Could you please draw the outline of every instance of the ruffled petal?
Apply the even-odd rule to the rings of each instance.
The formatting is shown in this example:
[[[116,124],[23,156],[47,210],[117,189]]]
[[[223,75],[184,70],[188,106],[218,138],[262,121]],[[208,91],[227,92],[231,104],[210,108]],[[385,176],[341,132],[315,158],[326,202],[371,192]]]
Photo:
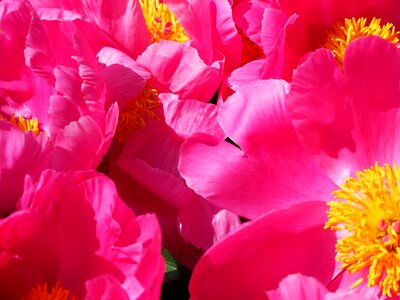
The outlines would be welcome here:
[[[334,270],[335,244],[336,240],[334,232],[323,229],[326,218],[326,205],[322,202],[312,202],[294,206],[288,209],[275,211],[244,226],[213,247],[203,255],[193,272],[189,288],[192,299],[196,300],[205,299],[265,299],[265,291],[277,288],[280,281],[287,275],[298,272],[309,276],[313,276],[325,284],[329,282]]]
[[[210,101],[220,82],[220,70],[219,66],[207,66],[199,56],[196,50],[187,44],[183,44],[176,42],[166,41],[164,40],[151,45],[138,57],[137,62],[148,70],[153,75],[152,83],[153,87],[157,89],[159,93],[164,92],[171,92],[178,95],[183,99],[195,99],[206,102]]]

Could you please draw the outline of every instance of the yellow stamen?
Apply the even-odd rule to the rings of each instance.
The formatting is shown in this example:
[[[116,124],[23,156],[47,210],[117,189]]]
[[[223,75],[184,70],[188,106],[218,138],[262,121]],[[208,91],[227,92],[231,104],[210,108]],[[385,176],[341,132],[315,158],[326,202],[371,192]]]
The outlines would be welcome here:
[[[158,99],[158,94],[156,90],[146,86],[139,98],[135,100],[130,102],[127,106],[122,109],[120,113],[115,135],[118,141],[122,142],[126,140],[135,130],[145,127],[147,118],[157,119],[155,112],[156,107],[158,107],[160,103]]]
[[[400,295],[400,185],[400,169],[395,165],[391,166],[386,164],[382,168],[376,163],[373,167],[357,173],[357,178],[349,178],[339,190],[332,192],[338,201],[329,201],[328,219],[324,229],[330,228],[334,230],[344,230],[347,235],[336,243],[336,260],[342,263],[341,267],[351,273],[356,273],[366,268],[370,270],[367,278],[360,278],[351,287],[357,286],[363,279],[367,279],[367,286],[374,286],[379,285],[383,296]]]
[[[49,289],[47,283],[44,284],[38,284],[33,287],[29,292],[28,296],[26,297],[22,297],[21,300],[75,300],[76,298],[71,296],[69,290],[65,289],[64,290],[58,282],[53,288]]]
[[[332,50],[340,65],[343,66],[344,54],[347,47],[351,42],[359,38],[367,36],[378,36],[400,47],[398,35],[399,35],[400,31],[396,31],[395,26],[391,23],[387,23],[382,26],[380,25],[381,19],[373,18],[369,24],[366,24],[367,20],[366,18],[357,18],[348,19],[346,18],[344,22],[337,22],[334,26],[333,30],[327,34],[327,39],[323,47]]]
[[[36,135],[38,135],[40,131],[39,127],[38,120],[36,117],[31,119],[22,117],[23,116],[16,117],[13,115],[10,116],[9,120],[0,115],[0,119],[8,121],[21,130],[22,132],[31,131]]]
[[[189,38],[185,32],[184,29],[174,14],[167,6],[162,0],[140,0],[139,2],[142,8],[143,13],[146,25],[151,35],[152,42],[158,42],[161,40],[168,40],[180,42],[184,42],[189,40]]]

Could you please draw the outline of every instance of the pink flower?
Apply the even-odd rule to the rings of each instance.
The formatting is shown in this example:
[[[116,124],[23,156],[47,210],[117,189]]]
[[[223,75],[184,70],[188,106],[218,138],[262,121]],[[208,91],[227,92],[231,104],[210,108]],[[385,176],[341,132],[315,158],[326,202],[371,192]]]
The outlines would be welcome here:
[[[99,71],[99,66],[82,32],[92,30],[91,24],[83,22],[58,22],[41,20],[25,1],[1,1],[0,6],[1,24],[0,43],[6,54],[0,58],[1,71],[0,76],[0,138],[2,142],[0,153],[0,186],[3,192],[0,198],[0,213],[4,215],[13,211],[15,204],[22,192],[22,186],[25,174],[37,179],[41,171],[47,168],[58,170],[68,170],[96,168],[107,150],[115,130],[118,113],[116,105],[107,106],[105,102],[105,85]]]
[[[396,12],[399,8],[399,3],[395,1],[354,1],[350,3],[340,0],[321,1],[317,0],[305,0],[299,1],[285,0],[275,1],[244,0],[235,2],[233,9],[233,19],[242,32],[254,43],[262,48],[266,58],[260,58],[234,71],[232,75],[228,78],[229,86],[235,90],[241,85],[255,79],[281,78],[291,80],[293,70],[313,51],[321,47],[325,47],[329,38],[329,32],[333,31],[339,21],[343,27],[345,18],[367,18],[369,23],[374,17],[382,20],[381,25],[391,21],[396,27],[400,26],[400,20]]]
[[[218,61],[225,63],[230,70],[240,62],[241,41],[232,18],[232,11],[229,1],[212,1],[208,0],[182,1],[163,1],[155,0],[121,1],[117,7],[113,1],[96,1],[78,0],[66,1],[50,0],[40,1],[32,0],[31,2],[41,16],[55,18],[69,18],[79,16],[79,18],[88,19],[95,23],[115,41],[114,46],[135,59],[152,43],[167,40],[183,43],[187,42],[192,47],[197,50],[202,60],[209,66]]]
[[[322,202],[310,202],[296,205],[287,209],[277,210],[248,223],[222,241],[215,245],[200,259],[193,272],[189,288],[192,300],[230,299],[234,300],[245,299],[268,299],[272,300],[307,299],[377,299],[371,294],[362,293],[362,296],[350,292],[346,289],[338,287],[339,277],[334,282],[335,269],[334,256],[335,234],[331,231],[324,230],[323,225],[326,220],[326,205]],[[300,272],[304,276],[296,275],[290,275]]]
[[[337,244],[324,244],[324,248],[315,257],[333,253],[335,247],[339,255],[325,259],[332,267],[329,271],[318,269],[315,273],[302,273],[316,277],[327,285],[327,280],[321,280],[318,276],[329,276],[329,280],[336,278],[341,290],[351,289],[383,298],[399,296],[399,278],[395,270],[400,267],[400,259],[397,254],[400,247],[398,238],[400,217],[398,209],[400,188],[398,125],[400,87],[400,51],[395,45],[378,37],[363,37],[349,44],[345,53],[343,65],[339,64],[332,52],[326,49],[318,49],[295,71],[289,91],[286,83],[274,80],[257,82],[242,86],[221,108],[219,119],[222,127],[227,134],[240,148],[206,135],[195,135],[183,144],[179,168],[189,187],[211,202],[249,218],[255,218],[272,211],[311,201],[328,202],[329,210],[318,222],[319,231],[328,237],[334,229],[337,233]],[[280,219],[276,226],[289,224],[294,232],[302,223],[296,224],[299,215]],[[284,260],[295,259],[299,250],[291,251],[287,246],[288,255],[282,255]],[[297,258],[309,268],[321,268],[314,261]],[[299,242],[283,235],[279,238],[293,245]],[[311,208],[307,218],[318,218]],[[285,275],[301,271],[282,269]],[[278,265],[268,270],[276,275]],[[280,252],[271,252],[276,260]],[[286,268],[288,262],[281,261],[282,268]],[[309,246],[322,247],[321,242]]]
[[[121,145],[114,144],[110,151],[110,166],[109,175],[115,182],[123,198],[134,210],[142,213],[149,212],[156,212],[163,229],[163,244],[177,259],[191,269],[203,250],[207,249],[215,242],[223,238],[227,233],[240,224],[238,217],[209,203],[188,188],[177,170],[177,166],[181,145],[187,137],[194,133],[207,133],[224,140],[225,136],[217,122],[217,106],[190,99],[183,100],[172,94],[166,93],[159,95],[163,106],[164,120],[148,122],[145,128],[135,131],[125,142],[121,150]]]
[[[104,176],[91,171],[58,173],[50,170],[43,172],[37,184],[26,181],[25,191],[19,203],[20,210],[0,221],[0,251],[1,255],[0,274],[0,298],[5,299],[45,299],[51,293],[62,292],[77,299],[99,299],[103,297],[110,299],[159,299],[164,267],[164,263],[161,254],[161,238],[158,224],[154,215],[147,215],[136,217],[130,209],[121,201],[116,192],[114,184]]]

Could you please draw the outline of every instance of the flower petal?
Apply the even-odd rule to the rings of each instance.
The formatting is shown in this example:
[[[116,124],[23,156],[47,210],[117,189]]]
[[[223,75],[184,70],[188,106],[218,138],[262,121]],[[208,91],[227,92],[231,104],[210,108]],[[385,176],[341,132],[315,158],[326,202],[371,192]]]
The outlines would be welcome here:
[[[329,282],[334,271],[335,241],[335,232],[323,230],[326,219],[326,205],[322,202],[312,202],[294,206],[288,209],[275,211],[247,224],[217,244],[203,255],[193,272],[189,288],[192,299],[196,300],[205,299],[265,299],[265,291],[276,288],[278,284],[286,275],[299,272],[305,275],[314,276],[324,284]]]

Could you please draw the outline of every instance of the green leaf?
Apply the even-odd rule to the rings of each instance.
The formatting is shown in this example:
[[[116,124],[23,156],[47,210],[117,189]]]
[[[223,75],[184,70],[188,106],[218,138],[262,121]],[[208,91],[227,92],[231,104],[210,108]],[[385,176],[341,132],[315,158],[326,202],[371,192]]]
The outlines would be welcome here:
[[[178,267],[178,263],[172,255],[164,248],[162,248],[162,256],[164,257],[166,265],[166,273],[177,271]]]
[[[164,276],[164,280],[177,280],[186,279],[190,277],[190,272],[173,257],[169,252],[169,251],[164,248],[162,248],[162,256],[164,257],[166,266],[166,270]]]

